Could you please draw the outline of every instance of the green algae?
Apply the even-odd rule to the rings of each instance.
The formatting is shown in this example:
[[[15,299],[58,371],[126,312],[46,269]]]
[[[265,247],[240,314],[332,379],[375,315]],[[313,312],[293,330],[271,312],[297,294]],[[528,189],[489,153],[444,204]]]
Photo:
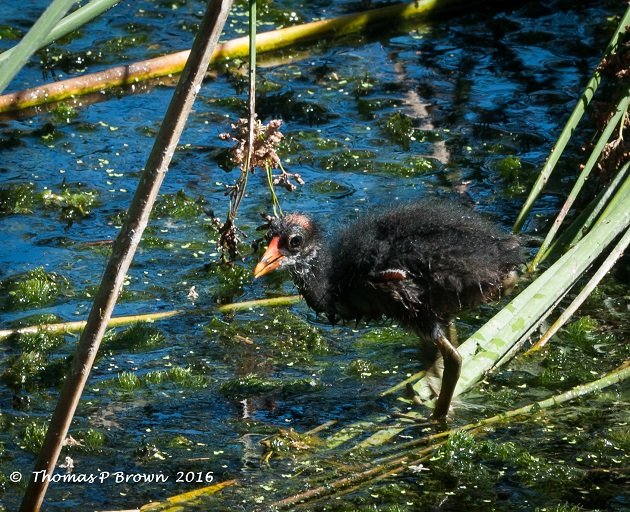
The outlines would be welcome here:
[[[44,190],[40,195],[40,199],[41,203],[45,208],[57,210],[59,213],[60,219],[69,223],[79,220],[91,215],[93,209],[98,203],[98,193],[93,190],[84,190],[81,185],[70,186],[64,184],[59,194],[49,189]]]
[[[190,220],[205,214],[205,200],[201,197],[195,199],[189,196],[182,190],[172,194],[166,194],[159,197],[152,212],[152,218],[167,218],[183,220]]]
[[[320,332],[301,317],[287,310],[277,309],[263,319],[244,322],[226,322],[215,317],[206,327],[206,331],[213,337],[217,335],[222,342],[228,346],[240,346],[243,342],[250,343],[255,343],[268,351],[270,356],[279,360],[291,362],[306,362],[312,360],[313,355],[324,354],[330,352],[328,344]]]
[[[150,350],[163,346],[166,340],[164,335],[160,330],[149,323],[145,322],[138,322],[121,331],[108,331],[104,337],[102,345],[104,349],[129,352],[138,352]]]
[[[6,279],[0,283],[0,291],[5,297],[2,303],[2,307],[11,310],[22,310],[51,304],[55,302],[63,295],[67,294],[70,288],[69,283],[66,278],[57,273],[50,272],[46,272],[43,267],[38,267],[23,274],[17,275]]]
[[[311,392],[315,390],[319,387],[317,381],[311,378],[300,378],[296,379],[282,378],[266,378],[262,376],[254,374],[247,374],[247,375],[229,380],[223,383],[219,388],[224,395],[235,398],[267,394],[275,394],[286,395],[301,394]]]
[[[0,188],[0,215],[4,215],[27,214],[31,213],[36,203],[35,186],[31,183],[15,183],[4,185]]]
[[[43,444],[48,426],[47,424],[41,421],[32,421],[27,424],[19,441],[20,448],[35,454],[38,454]]]

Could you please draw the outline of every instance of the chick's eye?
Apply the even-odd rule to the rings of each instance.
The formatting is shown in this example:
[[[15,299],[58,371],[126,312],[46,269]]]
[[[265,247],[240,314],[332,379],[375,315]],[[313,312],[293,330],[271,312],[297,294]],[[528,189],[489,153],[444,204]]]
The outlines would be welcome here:
[[[298,235],[293,235],[289,240],[289,244],[290,248],[295,249],[299,247],[302,243],[303,239],[302,236]]]

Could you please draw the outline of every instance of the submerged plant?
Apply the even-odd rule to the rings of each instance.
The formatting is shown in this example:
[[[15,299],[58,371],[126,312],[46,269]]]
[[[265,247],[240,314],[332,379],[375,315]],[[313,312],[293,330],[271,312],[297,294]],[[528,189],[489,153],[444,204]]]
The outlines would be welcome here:
[[[108,349],[135,352],[152,349],[160,346],[165,343],[165,337],[161,331],[147,322],[138,322],[124,330],[113,334],[109,333],[103,341],[104,347]]]
[[[96,204],[98,196],[96,191],[88,191],[80,190],[80,187],[72,188],[64,184],[61,193],[55,193],[47,188],[41,195],[42,202],[45,207],[59,209],[61,219],[70,223],[84,218],[91,214],[92,209]]]
[[[21,442],[21,447],[26,450],[36,454],[40,451],[43,444],[47,429],[47,425],[42,422],[35,421],[28,423],[24,431]]]
[[[141,382],[139,378],[132,372],[126,372],[126,371],[119,374],[117,379],[118,383],[118,387],[126,391],[131,391],[141,386]]]
[[[207,386],[209,380],[204,375],[194,374],[191,368],[174,367],[166,370],[158,370],[147,373],[144,377],[144,382],[149,385],[173,384],[180,387],[189,388],[201,388]]]
[[[5,297],[4,302],[4,307],[11,309],[26,309],[46,305],[52,303],[62,294],[68,291],[69,287],[68,281],[62,276],[56,273],[49,273],[45,271],[43,267],[38,267],[21,275],[10,278],[0,283],[0,291],[4,292]]]
[[[292,428],[287,429],[280,429],[278,433],[264,439],[259,443],[264,447],[265,452],[262,458],[263,463],[268,464],[270,459],[274,456],[277,457],[284,457],[291,456],[297,453],[306,451],[322,443],[317,438],[307,434],[301,434],[297,432]]]
[[[25,214],[31,213],[35,203],[34,185],[31,183],[18,183],[16,184],[10,184],[0,187],[0,215]]]
[[[157,201],[151,216],[158,218],[165,217],[175,219],[190,220],[204,214],[205,210],[205,200],[201,197],[194,199],[190,197],[182,190],[174,194],[168,194],[160,196]]]

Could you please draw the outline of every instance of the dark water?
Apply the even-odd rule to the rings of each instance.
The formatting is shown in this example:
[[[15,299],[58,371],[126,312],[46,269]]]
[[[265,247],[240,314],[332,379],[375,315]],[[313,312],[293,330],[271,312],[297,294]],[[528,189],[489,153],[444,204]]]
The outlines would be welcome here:
[[[300,490],[304,462],[271,461],[271,467],[260,466],[262,436],[290,426],[302,433],[332,419],[344,424],[396,407],[396,400],[373,399],[376,394],[418,370],[416,341],[399,330],[326,326],[301,304],[291,307],[290,314],[261,309],[224,318],[215,304],[294,292],[281,275],[254,282],[250,273],[257,257],[244,245],[244,258],[232,271],[221,270],[209,210],[224,218],[227,205],[224,188],[236,178],[219,166],[225,144],[217,136],[245,112],[245,72],[234,64],[205,82],[163,186],[164,195],[181,191],[201,205],[180,216],[166,205],[156,213],[137,255],[115,315],[202,308],[155,324],[164,340],[145,349],[106,348],[94,368],[70,433],[80,440],[90,428],[104,436],[99,448],[69,447],[76,473],[167,474],[166,483],[52,483],[45,510],[103,510],[131,508],[199,487],[204,482],[176,483],[177,471],[211,474],[215,482],[236,478],[249,484],[199,508],[250,510]],[[532,183],[626,6],[612,1],[520,2],[517,6],[485,8],[436,20],[308,46],[261,59],[259,109],[262,119],[283,118],[286,144],[280,153],[287,170],[301,174],[306,184],[293,193],[278,190],[283,209],[310,212],[332,229],[368,209],[422,197],[462,199],[509,229]],[[85,319],[108,253],[107,246],[90,244],[114,238],[173,90],[164,84],[138,94],[113,94],[87,106],[0,121],[0,179],[4,187],[30,183],[34,192],[91,191],[99,198],[88,216],[68,222],[62,209],[34,201],[30,213],[1,215],[0,280],[14,279],[38,266],[62,276],[69,285],[44,305],[25,308],[6,306],[0,313],[2,329],[33,314],[52,313],[62,321]],[[490,437],[498,443],[513,441],[542,461],[540,473],[528,480],[516,464],[505,461],[501,477],[468,481],[460,467],[401,477],[388,495],[381,486],[349,495],[326,510],[374,510],[391,505],[399,509],[554,510],[559,504],[607,511],[630,508],[621,468],[628,467],[627,402],[616,388],[538,421],[497,430]],[[90,26],[35,58],[11,84],[13,90],[189,47],[204,4],[198,1],[160,2],[124,2]],[[563,379],[556,374],[581,357],[573,345],[563,346],[550,360],[510,367],[456,404],[456,425],[528,403],[598,377],[627,358],[622,312],[628,286],[612,282],[607,314],[595,307],[587,313],[600,318],[586,363]],[[36,456],[25,445],[25,432],[34,421],[43,424],[56,404],[58,376],[17,384],[5,376],[23,350],[18,343],[0,343],[0,474],[0,509],[15,510],[25,484],[8,481],[12,471],[30,472]],[[288,11],[299,21],[360,10],[359,2],[277,3],[261,7],[267,28],[286,22]],[[263,173],[255,174],[239,214],[239,225],[250,240],[257,238],[261,212],[272,210]],[[531,236],[544,231],[576,166],[567,161],[524,227]],[[2,5],[0,26],[25,30],[47,2]],[[146,380],[146,373],[183,367],[199,379],[157,383]],[[77,338],[71,334],[45,357],[58,363],[71,354]],[[461,331],[468,334],[493,313],[492,306],[464,319]],[[576,466],[581,476],[552,485],[549,474]],[[498,458],[476,453],[470,456],[480,468],[498,468]],[[234,15],[225,38],[241,35],[247,18]],[[133,372],[142,382],[132,390],[118,384],[122,372]],[[271,385],[255,387],[250,374]],[[3,50],[15,43],[5,36],[0,41]],[[278,341],[289,339],[293,347],[285,350]],[[193,285],[199,298],[188,298]]]

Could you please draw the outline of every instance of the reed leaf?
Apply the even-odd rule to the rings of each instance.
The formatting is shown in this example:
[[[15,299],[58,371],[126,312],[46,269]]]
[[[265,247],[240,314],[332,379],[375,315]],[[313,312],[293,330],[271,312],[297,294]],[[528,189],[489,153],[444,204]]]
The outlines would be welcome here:
[[[536,200],[544,188],[557,163],[590,102],[601,81],[601,76],[598,66],[587,84],[585,89],[576,104],[569,118],[544,165],[521,210],[513,227],[515,233],[520,231]],[[630,25],[630,8],[629,6],[622,18],[605,51],[599,65],[617,48],[620,41]]]
[[[587,179],[601,155],[613,132],[621,122],[623,125],[630,101],[630,88],[623,97],[617,104],[614,114],[607,123],[596,143],[583,169],[577,179],[551,228],[547,234],[539,250],[530,265],[530,270],[535,270],[546,252]]]
[[[77,0],[53,0],[49,6],[22,39],[14,48],[12,58],[0,62],[0,93],[6,88],[13,78],[22,68],[34,52],[42,46],[52,30],[59,21]]]
[[[92,0],[87,4],[79,8],[61,20],[49,33],[43,40],[41,40],[37,49],[40,49],[54,41],[76,30],[120,2],[120,0]],[[15,52],[15,47],[0,53],[0,64],[11,57]]]
[[[569,248],[575,245],[594,224],[620,185],[625,179],[630,169],[630,161],[623,166],[611,181],[579,214],[574,220],[549,247],[542,255],[541,260],[555,259],[556,255],[560,255]]]
[[[526,353],[526,355],[542,348],[551,338],[569,319],[577,310],[593,291],[599,283],[612,268],[627,248],[630,243],[630,229],[628,229],[604,261],[601,266],[567,308],[565,308],[553,324],[544,334]]]

